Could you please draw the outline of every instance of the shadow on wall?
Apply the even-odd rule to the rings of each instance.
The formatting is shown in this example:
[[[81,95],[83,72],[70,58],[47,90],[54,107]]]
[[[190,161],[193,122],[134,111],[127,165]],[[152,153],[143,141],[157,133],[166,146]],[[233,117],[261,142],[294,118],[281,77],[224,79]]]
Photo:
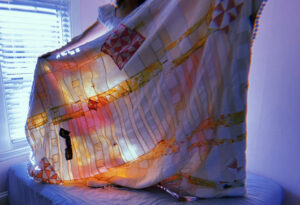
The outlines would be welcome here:
[[[282,203],[286,205],[299,204],[300,202],[300,196],[298,195],[296,194],[298,193],[293,193],[293,192],[286,189],[284,189],[284,193],[285,191],[284,195],[285,199],[284,197],[284,203]]]
[[[248,170],[261,175],[272,179],[281,185],[285,190],[285,199],[283,204],[289,205],[300,204],[300,165],[299,161],[300,151],[300,136],[299,131],[300,117],[300,87],[299,83],[300,75],[299,63],[300,55],[300,22],[299,24],[300,14],[298,10],[300,4],[299,0],[291,0],[287,1],[275,0],[269,0],[261,17],[260,26],[257,37],[254,43],[249,85],[247,127],[248,131],[247,144],[247,166]]]

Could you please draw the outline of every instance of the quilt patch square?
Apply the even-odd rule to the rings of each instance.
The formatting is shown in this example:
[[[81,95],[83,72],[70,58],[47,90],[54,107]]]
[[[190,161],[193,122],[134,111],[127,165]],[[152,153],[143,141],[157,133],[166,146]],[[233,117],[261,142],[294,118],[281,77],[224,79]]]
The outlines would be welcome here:
[[[131,29],[126,26],[122,24],[120,24],[107,38],[105,42],[102,46],[101,51],[111,56],[119,68],[121,71],[126,63],[127,63],[137,50],[142,44],[144,42],[145,38],[135,30]]]
[[[210,26],[211,27],[217,29],[225,29],[226,33],[228,33],[229,26],[231,22],[237,19],[241,11],[243,5],[243,1],[239,0],[219,0],[216,2],[216,6],[213,13],[213,20]]]
[[[46,157],[42,158],[39,164],[39,168],[37,170],[33,170],[32,166],[29,172],[37,181],[52,184],[61,184],[62,182],[62,181],[56,173],[54,169],[47,159]]]

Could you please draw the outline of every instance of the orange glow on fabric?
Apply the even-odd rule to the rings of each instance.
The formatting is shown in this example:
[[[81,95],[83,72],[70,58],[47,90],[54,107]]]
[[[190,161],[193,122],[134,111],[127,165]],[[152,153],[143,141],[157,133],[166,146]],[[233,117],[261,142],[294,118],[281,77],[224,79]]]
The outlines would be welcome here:
[[[33,159],[28,173],[40,182],[56,184],[88,183],[92,179],[133,188],[144,188],[160,183],[161,189],[176,193],[176,197],[193,196],[206,198],[228,196],[240,196],[246,193],[245,186],[246,104],[250,51],[252,28],[248,20],[253,14],[252,1],[242,0],[223,0],[209,1],[180,0],[168,1],[152,0],[146,2],[104,35],[90,42],[77,46],[71,44],[69,50],[40,58],[37,64],[26,128],[27,139],[32,148]],[[259,4],[263,0],[253,0]]]

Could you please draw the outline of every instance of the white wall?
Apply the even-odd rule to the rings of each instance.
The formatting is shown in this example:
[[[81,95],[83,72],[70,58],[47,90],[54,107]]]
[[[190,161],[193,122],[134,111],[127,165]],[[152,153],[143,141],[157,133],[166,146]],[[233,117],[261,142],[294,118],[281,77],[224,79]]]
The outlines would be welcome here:
[[[258,35],[253,48],[252,64],[250,74],[250,83],[248,99],[248,133],[247,164],[249,170],[273,179],[284,187],[286,194],[285,204],[291,205],[300,203],[300,95],[300,14],[299,10],[300,0],[269,0],[262,15]]]

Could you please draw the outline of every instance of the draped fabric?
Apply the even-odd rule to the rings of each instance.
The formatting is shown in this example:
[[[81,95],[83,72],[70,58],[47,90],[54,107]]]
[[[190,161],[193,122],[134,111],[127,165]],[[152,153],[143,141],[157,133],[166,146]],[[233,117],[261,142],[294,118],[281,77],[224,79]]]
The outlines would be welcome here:
[[[27,139],[32,148],[32,168],[29,173],[37,180],[50,183],[72,183],[99,180],[133,188],[144,188],[158,183],[182,196],[190,195],[200,197],[239,196],[245,194],[245,147],[246,130],[245,123],[249,65],[253,23],[261,0],[171,0],[148,0],[124,19],[113,29],[97,39],[77,48],[58,55],[40,58],[37,64],[30,102],[30,109],[26,126]]]

